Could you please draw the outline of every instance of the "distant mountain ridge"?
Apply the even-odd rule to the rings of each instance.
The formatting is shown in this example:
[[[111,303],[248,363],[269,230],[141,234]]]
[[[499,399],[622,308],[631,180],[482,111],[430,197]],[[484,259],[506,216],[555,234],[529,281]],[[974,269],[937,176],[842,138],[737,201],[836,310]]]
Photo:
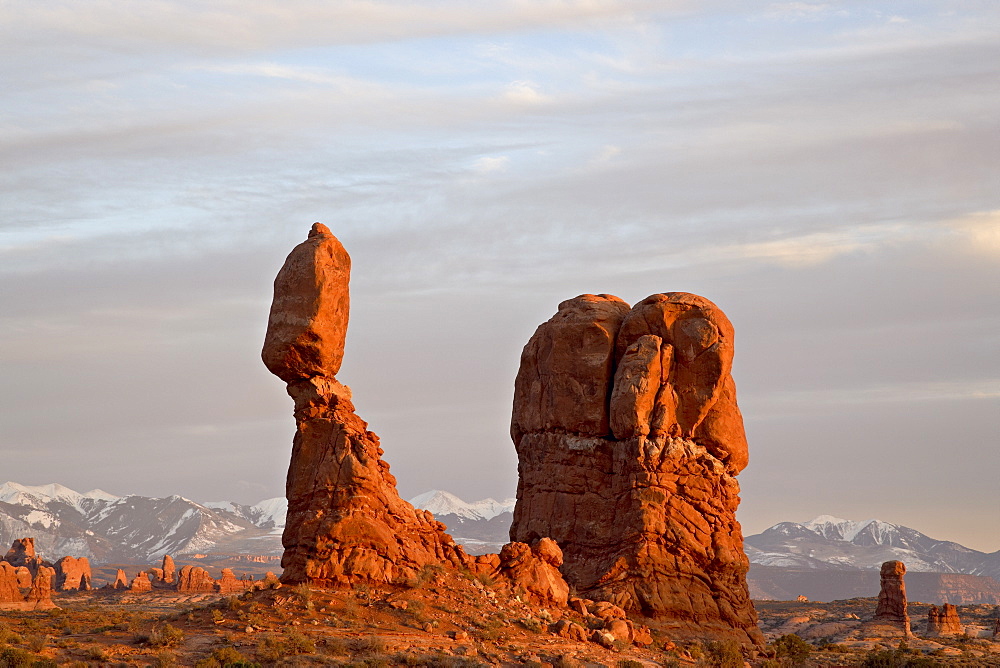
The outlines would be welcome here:
[[[436,519],[447,525],[449,534],[471,554],[497,553],[505,543],[509,542],[509,529],[513,519],[513,511],[517,499],[509,498],[499,501],[489,498],[473,502],[467,502],[448,492],[440,490],[431,490],[410,499],[410,503],[416,507],[432,512]]]
[[[0,546],[5,550],[17,537],[34,537],[37,551],[50,561],[66,555],[86,557],[96,564],[109,563],[148,563],[168,554],[175,555],[221,551],[230,554],[281,554],[280,534],[285,514],[283,498],[265,500],[250,507],[228,502],[200,504],[180,496],[155,498],[133,495],[119,497],[100,490],[80,493],[59,484],[32,486],[7,481],[0,486]]]
[[[745,537],[745,550],[752,564],[797,569],[828,570],[876,570],[886,560],[900,560],[906,564],[908,571],[964,574],[1000,578],[1000,552],[986,553],[971,549],[954,542],[937,540],[911,528],[875,519],[860,522],[823,515],[805,523],[781,522],[760,533]]]

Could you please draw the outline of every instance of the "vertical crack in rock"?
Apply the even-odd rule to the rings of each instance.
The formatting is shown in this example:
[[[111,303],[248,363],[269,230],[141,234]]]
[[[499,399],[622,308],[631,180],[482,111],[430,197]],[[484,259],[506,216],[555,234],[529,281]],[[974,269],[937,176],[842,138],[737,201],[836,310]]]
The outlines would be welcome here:
[[[582,595],[663,620],[681,636],[723,636],[763,645],[745,580],[749,565],[735,513],[740,499],[736,475],[748,464],[747,444],[732,378],[733,326],[711,301],[686,292],[651,295],[631,309],[619,298],[608,295],[583,295],[560,303],[557,314],[539,327],[524,348],[515,385],[511,433],[519,459],[519,484],[510,540],[530,543],[549,536],[563,549],[563,577]]]
[[[399,497],[395,481],[382,457],[379,439],[355,413],[350,389],[334,378],[342,363],[349,313],[350,256],[327,227],[316,222],[304,242],[293,249],[274,281],[274,296],[261,358],[269,370],[286,382],[295,407],[296,431],[286,483],[288,514],[283,537],[282,580],[289,583],[305,582],[321,586],[340,586],[359,581],[392,582],[409,579],[425,564],[471,565],[476,562],[457,545],[428,511],[418,510]]]

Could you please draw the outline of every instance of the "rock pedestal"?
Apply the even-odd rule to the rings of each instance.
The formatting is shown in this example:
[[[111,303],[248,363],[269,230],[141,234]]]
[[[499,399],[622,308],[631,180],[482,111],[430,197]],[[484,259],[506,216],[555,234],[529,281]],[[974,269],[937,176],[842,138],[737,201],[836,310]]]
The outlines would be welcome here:
[[[747,445],[730,370],[733,356],[733,327],[712,301],[686,293],[655,294],[630,309],[624,301],[611,295],[583,295],[560,304],[557,314],[539,327],[524,348],[516,381],[511,432],[519,460],[519,483],[510,540],[531,543],[547,536],[555,540],[563,552],[562,576],[584,597],[612,602],[627,610],[659,618],[678,631],[677,636],[732,637],[744,643],[763,644],[745,578],[749,566],[735,512],[739,503],[737,475],[747,464]]]
[[[941,608],[933,605],[928,609],[927,635],[931,637],[942,637],[962,635],[964,632],[956,606],[952,604],[944,603]]]
[[[288,511],[283,537],[282,582],[304,582],[320,586],[344,586],[360,581],[391,582],[409,579],[425,564],[469,565],[473,562],[428,512],[416,509],[398,496],[395,479],[383,460],[378,438],[355,413],[349,388],[335,379],[341,364],[348,323],[350,256],[329,229],[317,222],[305,241],[292,250],[277,276],[262,357],[267,368],[286,382],[295,406],[296,431],[286,483]]]

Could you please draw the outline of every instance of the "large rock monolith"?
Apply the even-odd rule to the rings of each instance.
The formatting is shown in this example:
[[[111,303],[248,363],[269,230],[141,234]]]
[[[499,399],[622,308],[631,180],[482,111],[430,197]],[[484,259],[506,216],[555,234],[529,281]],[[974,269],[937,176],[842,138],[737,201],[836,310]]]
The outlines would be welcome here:
[[[336,379],[343,357],[349,313],[350,256],[327,227],[316,222],[305,241],[292,250],[274,281],[274,294],[262,355],[266,368],[286,382],[295,407],[296,431],[286,483],[288,510],[283,536],[282,581],[290,583],[304,582],[320,586],[341,586],[361,581],[390,582],[411,579],[424,564],[469,565],[473,562],[428,512],[416,509],[397,495],[396,482],[382,456],[378,438],[355,413],[350,389]]]
[[[744,643],[763,645],[746,582],[748,563],[735,513],[740,499],[736,475],[747,465],[747,444],[732,377],[733,327],[721,310],[708,300],[688,293],[655,294],[633,307],[613,295],[584,295],[560,303],[557,314],[538,328],[524,348],[516,381],[511,432],[519,460],[519,484],[510,540],[530,544],[548,535],[563,551],[562,575],[580,596],[611,602],[631,612],[659,618],[678,637],[730,637]]]

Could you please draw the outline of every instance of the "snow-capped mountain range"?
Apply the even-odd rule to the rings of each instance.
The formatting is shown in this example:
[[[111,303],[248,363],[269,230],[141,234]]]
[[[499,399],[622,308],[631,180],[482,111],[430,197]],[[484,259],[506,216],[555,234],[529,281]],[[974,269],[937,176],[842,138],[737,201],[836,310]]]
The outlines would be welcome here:
[[[29,536],[35,538],[36,550],[46,558],[54,560],[66,555],[87,557],[96,563],[149,563],[167,554],[176,555],[215,551],[230,554],[281,554],[280,533],[284,525],[285,498],[268,499],[252,506],[224,502],[200,504],[180,496],[154,498],[132,495],[120,497],[100,490],[80,493],[58,484],[35,486],[6,482],[0,486],[0,548],[4,551],[15,539]]]
[[[466,502],[451,493],[440,490],[431,490],[410,499],[410,504],[434,513],[436,519],[444,523],[452,537],[472,554],[496,553],[509,539],[509,530],[513,517],[513,511],[516,500],[512,498],[499,501],[489,498],[474,502]]]
[[[911,528],[875,519],[855,521],[823,515],[805,523],[781,522],[760,533],[745,537],[745,549],[751,563],[797,569],[836,570],[877,570],[884,561],[899,560],[906,564],[908,571],[921,572],[957,573],[988,576],[1000,579],[1000,552],[986,553],[970,549],[953,542],[933,539]]]
[[[96,564],[123,563],[153,563],[165,554],[281,555],[280,538],[288,505],[283,497],[267,499],[251,506],[228,501],[198,503],[180,496],[154,498],[137,495],[119,496],[97,489],[82,494],[59,484],[32,486],[9,482],[0,485],[0,554],[17,538],[34,536],[37,550],[51,561],[65,555],[86,556]],[[875,519],[855,521],[824,515],[804,523],[782,522],[745,539],[745,549],[752,564],[801,571],[876,571],[883,561],[898,559],[905,562],[909,571],[989,576],[1000,581],[1000,551],[985,554],[950,541],[935,540],[913,529]],[[507,540],[515,499],[467,501],[443,490],[431,490],[409,500],[415,506],[433,512],[448,528],[449,533],[471,553],[497,552]]]

